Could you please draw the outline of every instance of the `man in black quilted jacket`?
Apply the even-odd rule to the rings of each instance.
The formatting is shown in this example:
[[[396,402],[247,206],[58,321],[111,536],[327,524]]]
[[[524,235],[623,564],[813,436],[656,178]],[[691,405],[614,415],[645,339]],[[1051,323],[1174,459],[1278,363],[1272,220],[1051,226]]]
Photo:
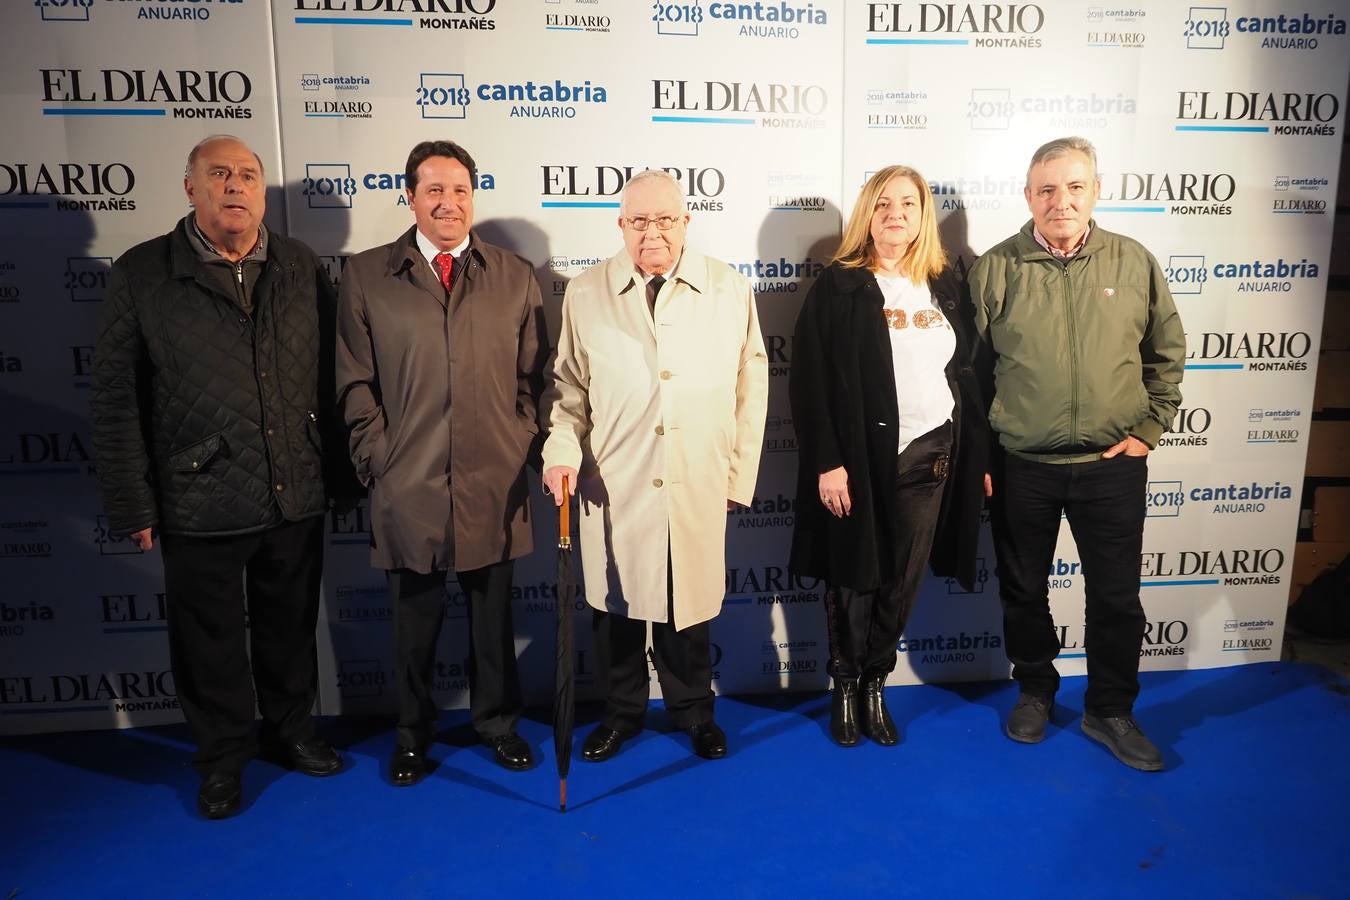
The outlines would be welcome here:
[[[223,818],[239,810],[241,771],[254,753],[254,691],[267,744],[292,768],[310,775],[333,775],[343,763],[331,746],[316,735],[310,713],[316,695],[316,625],[322,566],[325,476],[337,483],[323,450],[334,407],[331,396],[334,300],[328,280],[310,248],[262,226],[266,185],[261,159],[238,138],[218,134],[201,141],[189,154],[183,185],[193,209],[171,232],[130,249],[112,267],[94,356],[91,413],[98,472],[110,528],[150,551],[158,533],[164,567],[171,663],[182,709],[198,743],[195,763],[202,777],[197,808],[208,818]],[[330,443],[342,458],[343,440]]]

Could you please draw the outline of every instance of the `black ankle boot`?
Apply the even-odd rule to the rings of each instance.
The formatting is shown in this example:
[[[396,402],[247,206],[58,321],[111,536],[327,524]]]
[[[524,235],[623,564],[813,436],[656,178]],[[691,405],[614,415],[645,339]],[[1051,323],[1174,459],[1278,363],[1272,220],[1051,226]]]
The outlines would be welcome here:
[[[859,707],[858,702],[859,682],[858,678],[835,678],[831,701],[830,732],[832,739],[841,746],[850,747],[857,745],[859,741]]]
[[[884,689],[886,674],[866,677],[862,682],[863,706],[861,724],[862,732],[875,742],[884,746],[893,746],[899,742],[898,732],[885,704]]]

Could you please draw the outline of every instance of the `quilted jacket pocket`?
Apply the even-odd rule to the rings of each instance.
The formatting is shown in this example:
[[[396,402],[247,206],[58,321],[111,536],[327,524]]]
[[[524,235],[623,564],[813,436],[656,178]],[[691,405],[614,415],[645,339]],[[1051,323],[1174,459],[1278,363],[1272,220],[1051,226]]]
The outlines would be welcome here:
[[[168,460],[170,468],[175,471],[189,473],[199,471],[205,468],[214,457],[219,453],[223,439],[222,433],[218,432],[202,440],[172,453]]]

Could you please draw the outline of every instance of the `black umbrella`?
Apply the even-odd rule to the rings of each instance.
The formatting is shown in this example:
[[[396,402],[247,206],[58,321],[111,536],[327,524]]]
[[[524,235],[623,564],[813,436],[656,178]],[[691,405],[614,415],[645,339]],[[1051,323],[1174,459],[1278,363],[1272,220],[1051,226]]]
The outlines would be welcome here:
[[[567,785],[574,722],[575,690],[573,666],[574,652],[574,606],[576,589],[572,566],[572,549],[569,520],[570,500],[568,481],[565,475],[562,480],[562,500],[559,510],[559,526],[556,610],[555,674],[553,718],[556,765],[560,783],[559,805],[561,813],[566,811]]]

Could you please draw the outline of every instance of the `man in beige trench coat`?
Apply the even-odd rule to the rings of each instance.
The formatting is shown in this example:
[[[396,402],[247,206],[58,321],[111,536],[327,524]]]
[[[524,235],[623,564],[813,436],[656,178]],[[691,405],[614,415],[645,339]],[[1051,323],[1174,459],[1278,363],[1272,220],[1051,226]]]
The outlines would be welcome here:
[[[652,646],[665,704],[674,724],[690,734],[695,754],[711,760],[726,755],[726,737],[714,721],[708,622],[719,613],[724,595],[726,514],[734,505],[751,503],[761,451],[767,403],[767,359],[749,281],[726,264],[684,247],[689,218],[679,183],[665,171],[647,170],[633,177],[625,187],[618,221],[626,249],[571,281],[564,297],[561,332],[544,409],[549,410],[549,435],[544,448],[544,486],[558,499],[563,475],[568,476],[580,500],[580,541],[587,600],[592,606],[597,652],[608,699],[602,724],[584,741],[583,759],[606,761],[641,729],[648,699],[647,622],[652,622]]]
[[[372,565],[387,570],[395,628],[395,679],[399,694],[398,744],[390,762],[390,778],[398,786],[421,780],[436,718],[432,681],[436,642],[444,617],[446,572],[453,568],[468,601],[471,646],[470,701],[473,726],[503,767],[522,770],[532,764],[530,748],[514,731],[521,705],[510,603],[513,560],[533,551],[525,462],[538,432],[537,415],[548,342],[539,289],[530,263],[471,234],[476,166],[470,154],[452,142],[418,143],[407,160],[405,189],[416,224],[394,242],[352,256],[344,269],[339,300],[337,362],[338,397],[349,428],[352,460],[371,495]]]

